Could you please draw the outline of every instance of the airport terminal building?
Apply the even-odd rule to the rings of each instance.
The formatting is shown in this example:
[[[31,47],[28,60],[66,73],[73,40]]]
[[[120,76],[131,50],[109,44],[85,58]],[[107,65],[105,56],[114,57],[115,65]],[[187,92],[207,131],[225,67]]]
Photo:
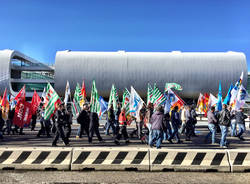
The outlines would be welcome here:
[[[27,92],[27,96],[31,96],[34,89],[41,94],[47,82],[51,82],[60,96],[64,96],[66,82],[69,81],[72,95],[74,92],[75,85],[85,80],[88,97],[90,94],[92,80],[96,80],[96,83],[99,94],[104,97],[108,97],[112,83],[116,84],[120,97],[125,87],[129,89],[132,84],[142,97],[146,97],[147,87],[147,83],[157,83],[158,88],[163,91],[166,82],[174,82],[178,83],[183,87],[183,91],[177,93],[184,99],[197,99],[200,93],[209,93],[218,94],[219,81],[221,81],[223,94],[225,96],[231,83],[235,83],[239,78],[243,70],[244,74],[243,84],[249,91],[250,87],[250,80],[248,80],[247,64],[245,54],[240,52],[182,52],[178,51],[168,52],[127,52],[123,51],[111,52],[94,52],[72,51],[69,50],[56,52],[55,67],[53,68],[35,60],[17,51],[9,50],[2,50],[0,53],[0,93],[2,94],[6,86],[11,95],[15,95],[25,83]]]

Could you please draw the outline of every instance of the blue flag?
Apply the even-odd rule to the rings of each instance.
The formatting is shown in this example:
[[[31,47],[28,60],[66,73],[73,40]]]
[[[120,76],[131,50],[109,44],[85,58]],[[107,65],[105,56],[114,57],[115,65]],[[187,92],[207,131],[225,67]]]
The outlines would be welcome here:
[[[101,118],[102,116],[105,112],[106,112],[108,108],[108,103],[103,99],[104,98],[100,96],[99,99],[99,101],[101,109]]]
[[[219,82],[219,86],[218,99],[217,106],[217,110],[220,111],[222,110],[222,95],[221,82]]]
[[[231,84],[226,97],[223,102],[223,104],[225,104],[229,105],[231,97],[231,92],[234,86]]]

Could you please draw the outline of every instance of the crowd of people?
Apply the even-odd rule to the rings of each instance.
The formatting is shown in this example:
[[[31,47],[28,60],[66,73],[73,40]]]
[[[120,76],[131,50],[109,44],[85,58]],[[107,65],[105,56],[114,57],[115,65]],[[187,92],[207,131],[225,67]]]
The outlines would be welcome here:
[[[164,112],[163,106],[154,107],[152,103],[149,103],[147,107],[145,105],[141,108],[137,117],[127,117],[125,108],[121,108],[119,102],[115,111],[113,105],[109,108],[106,115],[107,119],[104,129],[104,135],[111,136],[115,144],[119,146],[122,137],[127,145],[131,142],[129,139],[135,136],[143,143],[147,144],[151,147],[155,147],[159,149],[164,141],[167,141],[171,144],[178,144],[182,143],[180,136],[181,134],[185,136],[185,141],[191,141],[192,137],[197,137],[195,129],[197,122],[197,114],[194,105],[183,105],[180,110],[178,106],[174,107],[171,112]],[[216,144],[216,134],[220,134],[220,147],[226,148],[229,144],[227,138],[229,127],[231,127],[231,136],[240,138],[238,139],[244,142],[243,134],[246,130],[245,125],[245,119],[249,117],[244,114],[242,108],[238,111],[232,110],[231,106],[223,105],[223,109],[219,112],[215,110],[215,107],[211,107],[207,114],[209,133],[205,136],[204,143],[210,143],[209,139],[211,139],[211,144]],[[63,104],[59,104],[55,113],[49,120],[44,120],[44,113],[42,110],[38,110],[36,114],[33,115],[29,126],[32,132],[35,130],[37,119],[40,119],[40,129],[37,134],[37,137],[43,136],[52,137],[51,134],[54,134],[53,139],[52,146],[57,146],[58,139],[61,138],[65,145],[69,145],[71,134],[71,130],[73,115],[72,116],[71,106],[66,106]],[[84,104],[81,112],[77,115],[76,120],[79,125],[76,136],[76,140],[86,136],[89,143],[92,143],[94,133],[100,142],[104,142],[103,138],[101,137],[99,119],[97,112],[90,112],[90,108],[89,104]],[[1,108],[0,111],[0,135],[2,139],[4,134],[24,134],[23,129],[12,125],[15,109],[10,109],[8,118],[6,122],[3,120]],[[136,123],[136,128],[129,133],[128,132],[126,127],[132,123]]]

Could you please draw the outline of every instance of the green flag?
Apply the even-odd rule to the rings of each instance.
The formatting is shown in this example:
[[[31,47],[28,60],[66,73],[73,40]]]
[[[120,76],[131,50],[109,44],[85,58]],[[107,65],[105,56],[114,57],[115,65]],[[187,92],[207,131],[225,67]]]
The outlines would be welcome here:
[[[101,114],[101,109],[99,101],[99,97],[95,82],[93,79],[91,94],[90,107],[90,111],[92,112],[96,112],[98,115],[99,117]]]
[[[72,105],[72,111],[74,116],[77,116],[81,111],[80,103],[81,97],[81,92],[80,85],[77,83],[75,91],[73,100]]]
[[[176,90],[183,90],[181,86],[182,85],[180,85],[176,83],[166,83],[165,87],[165,91],[167,91],[172,88]]]
[[[56,110],[56,106],[57,104],[61,104],[61,101],[58,95],[54,89],[49,82],[47,85],[47,87],[45,101],[44,108],[45,106],[44,115],[44,119],[46,120],[50,119],[50,117],[54,114]]]

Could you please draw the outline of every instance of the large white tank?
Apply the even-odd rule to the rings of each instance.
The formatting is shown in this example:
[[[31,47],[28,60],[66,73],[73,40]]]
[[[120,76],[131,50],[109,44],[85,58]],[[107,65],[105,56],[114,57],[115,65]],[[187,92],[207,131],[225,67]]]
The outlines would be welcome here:
[[[218,89],[219,81],[221,81],[223,93],[225,95],[231,83],[235,83],[239,78],[243,70],[244,76],[243,84],[246,88],[247,80],[247,63],[244,53],[236,52],[183,52],[176,51],[170,52],[126,52],[122,51],[114,52],[87,52],[65,51],[58,51],[56,55],[55,66],[55,88],[60,95],[64,95],[65,87],[67,80],[69,81],[73,94],[73,90],[77,82],[81,84],[84,78],[87,90],[87,95],[90,95],[92,80],[96,80],[96,84],[100,95],[108,98],[111,86],[114,83],[118,89],[120,95],[126,86],[129,90],[131,85],[137,90],[142,97],[146,97],[147,87],[147,83],[157,83],[157,86],[163,91],[166,82],[174,82],[178,83],[184,88],[179,94],[184,98],[198,98],[200,92],[218,94]]]

